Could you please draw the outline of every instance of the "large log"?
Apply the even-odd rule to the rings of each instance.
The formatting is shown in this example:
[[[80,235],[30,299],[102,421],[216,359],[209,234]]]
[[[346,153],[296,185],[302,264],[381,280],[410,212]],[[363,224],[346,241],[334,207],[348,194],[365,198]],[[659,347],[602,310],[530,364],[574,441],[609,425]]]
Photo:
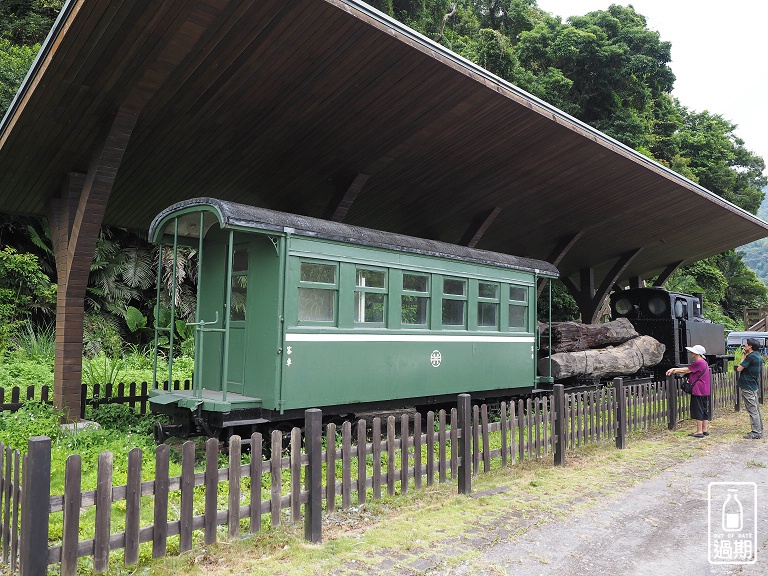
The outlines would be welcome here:
[[[639,336],[629,320],[624,317],[610,322],[601,324],[584,324],[577,322],[558,322],[552,324],[552,351],[557,352],[570,352],[604,347],[608,345],[626,342]],[[542,323],[542,341],[546,347],[548,332],[547,325]]]
[[[551,356],[552,375],[556,380],[576,376],[587,376],[600,377],[633,374],[642,368],[646,368],[658,364],[661,360],[666,347],[650,336],[639,336],[617,346],[583,351],[556,353]],[[538,363],[540,373],[547,375],[549,366],[550,358],[541,358]]]

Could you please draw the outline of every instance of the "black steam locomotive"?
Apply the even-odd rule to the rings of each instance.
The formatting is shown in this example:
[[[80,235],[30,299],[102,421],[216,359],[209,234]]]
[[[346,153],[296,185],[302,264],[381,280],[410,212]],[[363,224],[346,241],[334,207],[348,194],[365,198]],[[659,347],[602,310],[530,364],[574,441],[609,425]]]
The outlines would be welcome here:
[[[651,287],[617,291],[610,295],[611,319],[627,318],[641,335],[651,336],[665,345],[666,349],[661,362],[652,369],[655,376],[661,377],[668,368],[690,363],[686,348],[698,344],[706,349],[706,359],[714,372],[724,371],[726,359],[731,357],[726,355],[724,326],[702,317],[702,295],[691,295],[673,292],[660,288]]]

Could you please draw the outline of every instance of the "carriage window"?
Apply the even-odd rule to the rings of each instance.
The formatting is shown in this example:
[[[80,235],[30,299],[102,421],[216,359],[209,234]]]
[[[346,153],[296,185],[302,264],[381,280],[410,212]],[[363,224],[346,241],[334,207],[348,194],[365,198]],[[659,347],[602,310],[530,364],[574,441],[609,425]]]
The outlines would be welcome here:
[[[428,323],[429,293],[429,280],[427,275],[403,273],[403,291],[401,305],[402,325],[426,326]]]
[[[372,323],[383,324],[385,315],[386,283],[386,271],[380,270],[357,268],[356,273],[356,286],[354,298],[354,321],[358,323]]]
[[[528,327],[527,316],[528,307],[527,304],[527,289],[513,286],[510,290],[509,319],[509,329],[513,331],[527,331]]]
[[[247,283],[248,269],[248,253],[247,249],[238,249],[236,248],[233,253],[230,302],[230,321],[245,321],[246,317]]]
[[[333,322],[335,318],[335,307],[337,284],[337,266],[333,264],[324,264],[308,262],[302,262],[300,266],[300,281],[298,303],[298,321],[303,322]]]
[[[454,328],[466,326],[466,280],[451,279],[445,278],[443,284],[442,315],[442,322],[444,327],[449,327]]]
[[[498,328],[499,290],[499,285],[491,283],[479,282],[478,287],[478,318],[477,322],[479,328]]]

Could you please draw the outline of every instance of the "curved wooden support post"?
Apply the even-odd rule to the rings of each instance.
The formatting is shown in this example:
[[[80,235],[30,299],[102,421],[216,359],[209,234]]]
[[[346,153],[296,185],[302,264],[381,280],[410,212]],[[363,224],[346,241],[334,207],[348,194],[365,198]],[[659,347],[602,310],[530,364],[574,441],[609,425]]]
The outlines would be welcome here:
[[[467,230],[459,243],[473,249],[491,225],[502,209],[499,207],[495,207],[483,217],[476,219]]]
[[[330,218],[333,222],[343,222],[349,210],[360,192],[370,176],[369,174],[358,173],[343,195]]]
[[[52,199],[49,205],[49,218],[56,261],[58,284],[54,381],[54,405],[63,411],[68,422],[77,421],[81,415],[81,396],[84,302],[89,273],[108,198],[139,113],[121,109],[116,115],[109,131],[94,154],[87,174],[68,174],[59,198]]]
[[[675,271],[684,264],[685,260],[681,260],[681,261],[674,263],[669,264],[653,283],[653,287],[662,287],[664,284]]]
[[[572,235],[561,239],[560,239],[554,248],[545,260],[557,266],[583,235],[584,231],[580,231]],[[540,297],[542,293],[547,281],[542,279],[538,283],[537,293]]]
[[[599,287],[595,288],[594,269],[588,268],[580,270],[580,284],[578,287],[569,277],[561,279],[578,304],[582,322],[587,323],[595,323],[604,301],[621,275],[642,250],[642,248],[638,248],[622,255],[607,274],[601,283]]]

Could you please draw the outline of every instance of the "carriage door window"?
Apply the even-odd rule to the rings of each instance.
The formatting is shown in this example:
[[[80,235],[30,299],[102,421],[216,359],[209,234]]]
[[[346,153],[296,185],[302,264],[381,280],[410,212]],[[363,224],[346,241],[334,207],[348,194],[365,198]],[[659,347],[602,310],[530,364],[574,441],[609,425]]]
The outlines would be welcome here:
[[[467,297],[466,284],[466,280],[446,278],[443,281],[442,320],[443,327],[454,328],[464,328],[466,325],[466,301]]]
[[[337,286],[337,264],[325,264],[310,262],[300,262],[300,280],[298,304],[298,322],[335,322],[335,306]]]
[[[510,292],[509,315],[509,327],[510,331],[528,331],[527,313],[528,307],[527,297],[528,290],[523,287],[510,286]]]
[[[477,310],[478,316],[477,323],[479,328],[484,329],[498,329],[499,289],[499,285],[494,283],[478,282],[478,305]]]
[[[233,255],[232,272],[232,283],[230,305],[230,321],[244,321],[246,318],[246,305],[248,270],[248,252],[246,248],[235,248]]]
[[[356,273],[356,286],[354,296],[354,322],[359,323],[366,323],[383,324],[385,315],[386,279],[386,271],[380,270],[357,268]]]
[[[414,326],[426,326],[428,322],[429,296],[429,279],[427,275],[417,274],[403,273],[403,292],[401,300],[401,317],[403,325]]]

